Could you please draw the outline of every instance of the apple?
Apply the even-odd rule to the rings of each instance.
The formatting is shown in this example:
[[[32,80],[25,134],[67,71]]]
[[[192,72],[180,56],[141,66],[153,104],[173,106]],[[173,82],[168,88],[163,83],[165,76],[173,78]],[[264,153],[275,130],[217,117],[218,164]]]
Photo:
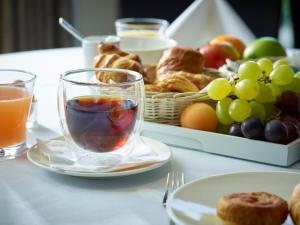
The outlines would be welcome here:
[[[211,44],[207,44],[201,47],[201,48],[197,50],[203,55],[204,59],[204,67],[209,68],[213,68],[217,69],[221,66],[225,64],[226,60],[226,59],[230,59],[234,61],[239,59],[240,57],[239,53],[238,52],[231,44],[227,43],[213,43]]]
[[[247,46],[244,52],[243,57],[245,59],[249,59],[266,57],[273,56],[286,56],[286,53],[284,47],[280,44],[278,40],[272,37],[263,37],[255,40]]]

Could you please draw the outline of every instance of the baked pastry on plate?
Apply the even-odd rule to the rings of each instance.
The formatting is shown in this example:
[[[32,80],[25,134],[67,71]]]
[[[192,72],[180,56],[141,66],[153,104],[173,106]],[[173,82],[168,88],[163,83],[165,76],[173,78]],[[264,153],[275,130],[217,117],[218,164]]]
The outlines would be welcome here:
[[[279,225],[283,224],[287,217],[288,213],[288,203],[283,199],[273,194],[265,192],[251,192],[249,193],[236,193],[230,194],[225,196],[220,199],[217,205],[217,215],[222,221],[224,225]]]

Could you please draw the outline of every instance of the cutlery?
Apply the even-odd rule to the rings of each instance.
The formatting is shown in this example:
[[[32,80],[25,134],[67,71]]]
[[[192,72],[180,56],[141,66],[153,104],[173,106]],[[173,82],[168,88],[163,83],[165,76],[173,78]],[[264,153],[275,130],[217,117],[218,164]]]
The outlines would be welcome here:
[[[68,32],[77,39],[82,42],[82,41],[84,37],[85,36],[81,33],[65,20],[64,18],[60,17],[59,20],[59,24]]]
[[[172,172],[167,174],[166,183],[166,189],[163,196],[163,201],[162,203],[165,208],[169,195],[170,194],[175,190],[181,186],[185,183],[185,179],[184,174],[183,172],[178,172]]]

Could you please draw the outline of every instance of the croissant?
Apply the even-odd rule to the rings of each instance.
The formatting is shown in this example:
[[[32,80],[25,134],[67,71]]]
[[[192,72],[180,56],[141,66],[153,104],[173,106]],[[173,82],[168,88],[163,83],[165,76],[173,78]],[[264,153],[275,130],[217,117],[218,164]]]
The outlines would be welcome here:
[[[153,84],[155,81],[157,77],[156,69],[156,65],[145,65],[144,68],[145,73],[144,80],[146,84]]]
[[[147,84],[152,84],[156,78],[156,66],[151,65],[143,67],[140,57],[136,54],[127,53],[123,51],[114,45],[106,43],[100,43],[97,47],[98,54],[94,59],[94,68],[116,68],[132,70],[140,73],[143,75],[144,83]],[[116,82],[121,82],[127,79],[126,76],[122,76],[120,73],[96,72],[97,79],[103,82],[107,82],[110,78]]]
[[[116,54],[100,54],[94,58],[94,67],[97,68],[115,68],[132,70],[141,73],[143,76],[145,73],[141,64],[136,61],[129,59],[125,57],[122,57]],[[110,81],[108,80],[112,80],[115,82],[122,82],[127,81],[128,77],[124,74],[122,74],[118,72],[97,72],[96,75],[97,79],[101,81],[106,83]]]
[[[97,50],[98,54],[102,55],[105,54],[116,54],[122,57],[125,57],[131,60],[133,60],[137,62],[141,63],[141,59],[140,58],[137,54],[133,54],[125,52],[120,49],[114,45],[106,43],[101,43],[97,46]]]
[[[189,48],[181,48],[175,47],[165,51],[157,66],[157,70],[159,75],[163,74],[169,71],[182,71],[190,73],[194,73],[196,74],[201,72],[203,68],[203,57],[201,53]]]
[[[180,71],[171,71],[161,76],[165,77],[169,77],[170,78],[174,76],[180,76],[184,77],[190,81],[200,90],[201,90],[209,84],[214,78],[207,75],[201,74],[196,74]]]
[[[161,87],[163,92],[195,92],[199,91],[199,90],[196,85],[193,84],[193,83],[183,76],[175,74],[171,75],[173,76],[166,76],[160,77],[156,83],[156,85],[160,86]]]
[[[163,92],[162,86],[161,88],[159,85],[155,84],[147,84],[143,86],[145,87],[144,88],[146,92]]]
[[[295,225],[300,225],[300,182],[294,189],[291,197],[290,206],[290,214],[293,221]]]

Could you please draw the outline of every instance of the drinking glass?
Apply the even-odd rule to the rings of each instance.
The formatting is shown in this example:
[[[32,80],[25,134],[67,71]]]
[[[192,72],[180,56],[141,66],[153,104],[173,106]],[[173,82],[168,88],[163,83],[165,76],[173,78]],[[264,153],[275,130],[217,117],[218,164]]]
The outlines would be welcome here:
[[[28,117],[32,100],[34,84],[36,77],[37,76],[32,73],[20,70],[6,69],[0,69],[0,160],[14,158],[22,154],[26,149],[26,124]]]
[[[122,18],[124,19],[119,19],[115,21],[116,34],[120,37],[133,37],[131,38],[137,37],[156,38],[160,38],[164,37],[164,34],[169,24],[168,21],[162,19],[146,18]]]
[[[141,123],[143,119],[144,101],[144,85],[142,75],[134,71],[119,69],[102,68],[100,69],[84,69],[69,71],[61,75],[60,83],[58,91],[58,108],[61,125],[66,143],[69,149],[73,149],[76,156],[80,158],[87,156],[90,157],[107,157],[125,154],[128,154],[132,148],[132,144],[139,134]]]

